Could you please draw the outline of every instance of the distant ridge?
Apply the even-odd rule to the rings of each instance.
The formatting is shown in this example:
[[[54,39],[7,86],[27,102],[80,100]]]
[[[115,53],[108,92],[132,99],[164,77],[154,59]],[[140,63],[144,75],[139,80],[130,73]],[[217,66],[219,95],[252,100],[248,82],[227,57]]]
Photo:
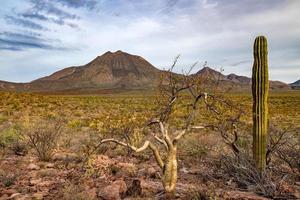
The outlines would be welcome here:
[[[295,82],[290,84],[290,86],[293,88],[291,89],[295,89],[300,90],[300,79],[296,81]]]
[[[233,90],[251,90],[252,78],[247,77],[245,76],[241,76],[234,74],[225,75],[220,72],[219,72],[208,67],[204,67],[204,68],[197,72],[196,74],[201,76],[205,78],[206,77],[210,77],[214,79],[219,80],[222,84],[223,85],[231,86]],[[270,90],[288,90],[292,88],[287,84],[279,81],[270,81],[269,84]]]
[[[77,93],[85,93],[86,91],[107,90],[117,90],[146,89],[153,88],[158,85],[161,76],[164,71],[157,69],[150,63],[140,56],[130,54],[120,50],[113,53],[109,51],[100,56],[98,56],[93,60],[87,64],[82,66],[72,66],[58,71],[48,76],[40,78],[28,83],[13,83],[4,81],[0,81],[0,90],[39,92],[59,92],[80,91]],[[195,75],[203,77],[208,77],[216,78],[223,82],[223,84],[232,85],[234,90],[249,90],[251,87],[251,78],[243,76],[239,76],[235,74],[225,75],[208,67],[205,67],[198,71]],[[290,89],[291,87],[287,84],[277,81],[270,81],[270,89]]]

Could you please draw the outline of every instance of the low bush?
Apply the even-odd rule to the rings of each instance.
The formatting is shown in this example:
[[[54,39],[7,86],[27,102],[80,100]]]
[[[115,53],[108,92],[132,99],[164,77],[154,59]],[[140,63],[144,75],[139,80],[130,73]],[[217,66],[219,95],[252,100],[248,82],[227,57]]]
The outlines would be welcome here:
[[[58,139],[60,135],[62,126],[60,122],[58,121],[45,121],[47,122],[42,121],[32,127],[26,129],[25,134],[24,134],[30,147],[32,147],[34,150],[36,154],[41,161],[47,161],[51,160],[53,153],[53,152],[57,145]]]

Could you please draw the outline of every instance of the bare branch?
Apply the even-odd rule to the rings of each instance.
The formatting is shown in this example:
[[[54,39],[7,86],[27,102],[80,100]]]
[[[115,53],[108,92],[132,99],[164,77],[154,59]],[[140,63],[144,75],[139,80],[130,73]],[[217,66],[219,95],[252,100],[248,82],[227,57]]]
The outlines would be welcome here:
[[[149,146],[151,150],[152,150],[157,162],[162,169],[164,166],[164,164],[158,151],[156,147],[149,141],[148,140],[146,141],[145,142],[142,147],[138,148],[127,143],[122,142],[112,138],[109,139],[105,139],[101,140],[100,144],[108,143],[110,142],[115,143],[122,146],[127,147],[138,153],[143,151],[147,149]]]
[[[168,143],[167,145],[166,141],[160,138],[156,135],[154,135],[154,137],[156,140],[157,141],[162,144],[163,144],[167,151],[169,150]]]
[[[197,108],[197,104],[201,98],[202,96],[206,97],[207,95],[206,93],[202,93],[197,96],[196,96],[194,101],[192,105],[192,111],[190,111],[190,113],[186,120],[186,122],[184,128],[173,140],[173,144],[176,144],[180,138],[184,136],[188,131],[192,120],[194,116],[195,112]]]

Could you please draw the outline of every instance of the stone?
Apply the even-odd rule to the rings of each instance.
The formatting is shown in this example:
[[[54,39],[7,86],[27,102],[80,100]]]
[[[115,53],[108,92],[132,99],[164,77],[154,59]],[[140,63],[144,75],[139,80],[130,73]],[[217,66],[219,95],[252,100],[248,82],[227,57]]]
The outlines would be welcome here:
[[[119,188],[119,190],[120,194],[124,194],[127,190],[127,186],[124,180],[117,180],[113,182],[112,185],[114,185]]]
[[[180,170],[180,172],[185,173],[183,174],[188,174],[189,172],[187,168],[186,167],[182,167]]]
[[[87,199],[97,199],[97,190],[94,186],[94,188],[88,189],[86,189],[87,197]]]
[[[101,191],[99,192],[98,196],[105,200],[121,200],[120,191],[119,193],[119,188],[115,186],[111,185],[106,187]]]
[[[44,166],[47,168],[54,168],[55,165],[53,163],[49,163]]]
[[[32,170],[38,170],[41,168],[39,166],[32,163],[28,165],[27,169]]]
[[[52,185],[54,183],[51,181],[43,181],[39,183],[38,186],[43,187],[48,187]]]
[[[146,176],[147,173],[145,168],[142,168],[138,170],[137,175],[138,177],[142,177]]]
[[[126,196],[130,196],[135,197],[140,196],[142,193],[141,181],[138,179],[134,179],[131,184],[128,188],[126,192]]]
[[[240,199],[245,200],[268,200],[267,198],[259,196],[251,192],[232,191],[228,191],[224,193],[222,198],[225,200],[242,200]]]
[[[155,168],[153,167],[149,167],[147,170],[147,175],[151,178],[156,178],[157,176],[157,172]]]
[[[4,194],[0,196],[0,200],[6,200],[10,197],[9,196],[8,194]]]
[[[34,179],[30,180],[29,185],[32,186],[40,184],[42,181],[42,179],[40,178],[38,179]]]
[[[161,181],[157,182],[156,182],[149,180],[145,180],[141,179],[141,186],[143,190],[143,192],[146,191],[152,193],[158,193],[162,191],[163,191],[163,187]]]
[[[80,162],[82,160],[79,156],[74,153],[55,153],[52,158],[55,161],[61,161],[69,163],[76,162]]]
[[[5,194],[7,194],[9,196],[13,194],[17,193],[19,192],[14,189],[6,189],[8,190],[4,190],[0,193]]]
[[[116,180],[110,185],[106,187],[101,191],[97,195],[103,199],[108,200],[121,200],[121,197],[124,195],[127,190],[127,186],[125,182],[126,181],[120,180]]]
[[[37,175],[40,177],[53,177],[57,176],[58,171],[56,169],[50,168],[45,168],[47,169],[42,169],[38,171]]]
[[[41,192],[38,192],[34,194],[33,195],[32,197],[37,200],[41,200],[45,197],[43,196],[47,196],[45,194]]]
[[[16,193],[12,194],[9,198],[10,199],[16,199],[22,196],[22,194],[20,193]]]

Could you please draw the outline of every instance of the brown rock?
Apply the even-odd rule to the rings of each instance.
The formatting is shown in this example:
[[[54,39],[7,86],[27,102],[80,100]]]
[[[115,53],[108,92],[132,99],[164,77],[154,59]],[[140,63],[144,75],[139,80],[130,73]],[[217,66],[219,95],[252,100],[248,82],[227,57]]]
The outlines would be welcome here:
[[[120,194],[124,194],[127,190],[127,186],[124,180],[117,180],[113,182],[112,185],[114,185],[119,188],[119,190]]]
[[[121,197],[119,192],[119,188],[115,186],[111,185],[106,187],[101,191],[99,192],[98,196],[105,200],[121,200]]]
[[[4,194],[0,196],[0,200],[6,200],[10,197],[9,196],[8,194]]]
[[[127,191],[126,192],[126,196],[130,196],[135,197],[140,196],[142,193],[141,181],[138,179],[134,179],[136,180],[133,180],[130,186],[129,186]]]
[[[49,163],[44,166],[47,168],[54,168],[55,165],[53,163]]]
[[[37,200],[41,200],[45,197],[43,196],[46,196],[46,194],[41,192],[40,192],[33,194],[33,196],[32,197]]]
[[[42,179],[40,178],[38,179],[34,179],[30,180],[29,185],[32,186],[40,184],[42,181]]]
[[[55,153],[52,158],[55,161],[61,161],[69,163],[76,162],[82,161],[81,160],[81,158],[77,155],[73,153]]]
[[[5,194],[7,194],[9,196],[13,194],[18,193],[15,189],[6,189],[8,190],[4,190],[0,193]]]
[[[121,196],[126,193],[127,187],[126,183],[122,180],[117,180],[110,185],[106,187],[101,191],[99,192],[98,196],[106,200],[121,200]]]
[[[38,170],[41,168],[39,166],[32,163],[28,165],[27,169],[32,170]]]
[[[143,177],[147,175],[146,169],[144,168],[142,168],[138,170],[137,175],[139,177]]]
[[[88,196],[87,200],[88,199],[97,199],[97,189],[96,188],[92,188],[90,189],[86,189],[86,192]]]
[[[9,198],[10,199],[17,199],[23,195],[20,193],[16,193],[12,194]]]
[[[156,178],[157,176],[157,172],[155,168],[153,167],[149,167],[147,170],[147,175],[151,178]]]
[[[40,177],[53,177],[57,176],[58,171],[56,169],[50,168],[46,168],[48,169],[42,169],[38,171],[37,175]]]
[[[223,194],[223,199],[226,200],[269,200],[266,198],[262,197],[250,192],[233,191],[228,191]]]
[[[38,185],[38,186],[43,187],[48,187],[52,185],[54,183],[51,181],[42,181],[44,182],[40,182]]]

